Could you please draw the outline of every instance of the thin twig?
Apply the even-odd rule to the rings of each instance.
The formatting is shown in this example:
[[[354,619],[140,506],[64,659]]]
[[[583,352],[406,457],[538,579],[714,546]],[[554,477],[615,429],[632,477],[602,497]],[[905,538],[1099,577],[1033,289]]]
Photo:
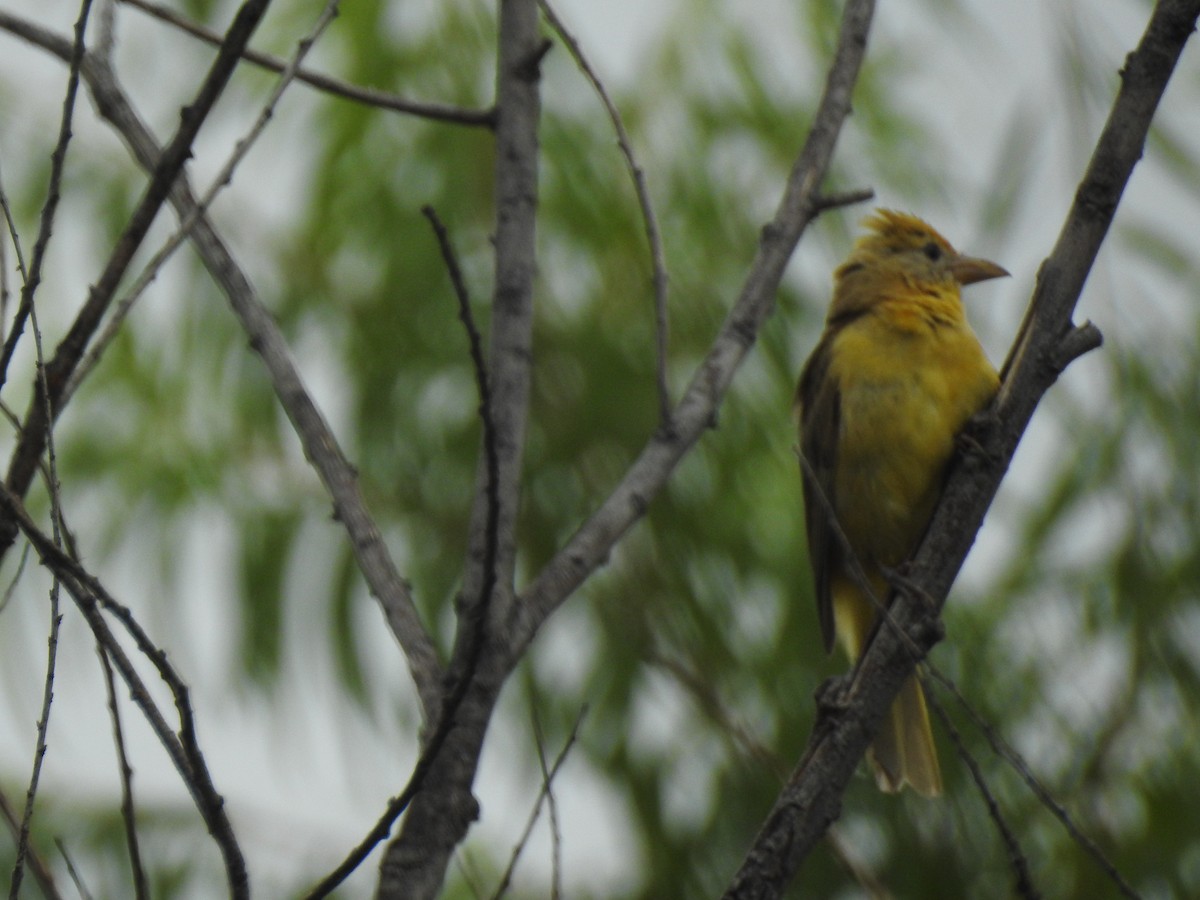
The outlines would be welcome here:
[[[64,900],[58,889],[49,866],[33,846],[29,845],[27,849],[26,860],[33,876],[46,900]],[[0,790],[0,815],[15,842],[19,836],[21,824],[14,807],[3,790]]]
[[[136,824],[136,813],[132,785],[133,771],[128,759],[112,667],[104,647],[97,645],[97,651],[103,670],[115,746],[117,751],[118,763],[122,792],[121,813],[124,826],[136,897],[140,900],[146,900],[150,895],[141,856]]]
[[[668,300],[669,281],[658,223],[645,178],[644,170],[636,160],[630,139],[619,111],[611,99],[598,75],[587,60],[578,41],[567,29],[547,0],[538,0],[543,13],[602,102],[616,133],[619,148],[629,171],[642,216],[651,261],[655,311],[656,337],[656,373],[659,402],[660,427],[670,430],[672,405],[667,371],[668,361],[669,327]]]
[[[650,664],[660,667],[687,691],[713,723],[719,726],[719,733],[729,740],[733,748],[757,766],[768,771],[781,782],[785,780],[788,771],[783,759],[752,734],[742,722],[734,718],[711,685],[696,671],[679,660],[668,656],[655,647],[651,647],[647,660]]]
[[[302,67],[296,74],[297,80],[326,93],[370,106],[451,124],[490,128],[494,127],[494,110],[479,110],[407,99],[391,93],[350,84]],[[162,5],[144,0],[120,0],[211,45],[219,45],[223,38],[220,34],[197,23]],[[242,55],[247,61],[270,71],[281,72],[286,64],[281,58],[247,48]]]
[[[91,9],[91,0],[82,0],[80,12],[74,27],[74,36],[69,63],[68,79],[57,140],[51,156],[51,167],[46,199],[42,207],[38,233],[27,270],[22,258],[17,233],[6,198],[4,200],[4,211],[17,254],[22,277],[21,297],[12,328],[0,351],[0,389],[7,381],[8,369],[34,300],[34,296],[41,281],[41,272],[61,194],[61,184],[67,151],[72,135],[71,127],[85,47],[84,39]]]
[[[0,613],[2,613],[11,601],[24,570],[26,564],[29,556],[30,546],[26,543],[21,554],[17,569],[5,591],[3,596],[0,600]]]
[[[557,799],[552,789],[552,782],[557,770],[557,761],[553,768],[548,767],[547,763],[544,732],[535,706],[532,713],[535,743],[542,779],[542,786],[546,799],[549,818],[551,839],[551,900],[559,900],[562,896],[562,834],[559,820]],[[586,710],[585,705],[581,710],[569,740],[573,742],[575,732]],[[565,758],[566,746],[559,758]]]
[[[949,691],[983,735],[994,752],[1011,767],[1045,808],[1058,819],[1072,840],[1082,849],[1089,854],[1125,897],[1136,900],[1139,896],[1101,849],[1077,824],[1071,815],[1030,768],[1023,756],[1004,739],[991,723],[968,702],[955,683],[935,667],[927,664],[927,672],[939,685]]]
[[[482,491],[486,509],[482,568],[484,579],[477,598],[464,596],[459,610],[458,637],[451,665],[451,675],[455,680],[454,689],[444,703],[443,718],[448,718],[456,711],[474,675],[484,641],[486,623],[500,577],[499,573],[501,498],[501,454],[491,378],[484,354],[482,339],[472,313],[470,299],[458,261],[446,229],[431,206],[426,205],[421,211],[431,223],[455,291],[460,319],[468,340],[469,352],[479,397],[478,411],[483,431],[482,449],[484,482]]]
[[[47,747],[47,738],[51,708],[54,694],[53,688],[56,669],[58,642],[62,619],[60,608],[60,582],[55,576],[50,587],[50,630],[48,638],[48,657],[41,714],[37,726],[37,734],[34,758],[17,845],[16,859],[10,884],[10,899],[15,900],[19,897],[26,856],[29,848],[30,831],[41,770]],[[35,334],[37,334],[36,316],[31,314],[34,307],[30,306],[31,318]],[[55,523],[55,544],[60,545],[59,529]],[[57,492],[53,491],[52,498],[57,498]],[[38,344],[39,352],[41,345],[39,334]],[[38,367],[40,373],[41,367],[39,359]],[[52,501],[57,508],[56,500]]]
[[[483,900],[483,892],[478,882],[477,875],[471,868],[471,862],[461,848],[456,848],[454,856],[456,867],[470,894],[474,900]]]
[[[0,342],[4,341],[10,301],[10,292],[8,278],[8,254],[6,241],[0,239]],[[3,211],[11,234],[16,234],[6,196],[3,189],[3,180],[0,176],[0,199],[3,203]]]
[[[17,264],[17,270],[23,284],[28,282],[28,273],[22,247],[19,233],[6,191],[3,186],[3,179],[0,177],[0,208],[3,212],[8,233],[13,245]],[[71,43],[64,40],[63,45],[66,49],[63,55],[63,59],[70,60],[73,52]],[[4,15],[0,10],[0,18]],[[7,278],[4,283],[7,285]],[[7,276],[7,271],[3,274]]]
[[[131,287],[117,304],[104,329],[75,369],[62,393],[59,405],[65,405],[78,387],[89,374],[116,337],[133,305],[156,278],[162,267],[184,241],[188,239],[201,218],[205,216],[222,190],[231,184],[237,168],[273,118],[275,110],[284,93],[297,77],[300,64],[337,14],[340,0],[329,0],[309,33],[297,43],[295,52],[282,69],[275,86],[249,131],[236,143],[234,149],[206,191],[188,213],[182,216],[177,228],[145,265]]]
[[[983,798],[989,816],[995,825],[1007,850],[1009,862],[1013,870],[1017,895],[1026,900],[1039,900],[1041,894],[1034,885],[1027,860],[1014,832],[1008,823],[976,760],[966,747],[959,732],[936,697],[931,692],[925,691],[926,700],[946,730],[960,758],[967,767],[977,789]]]
[[[875,195],[873,189],[866,188],[841,192],[822,194],[816,198],[815,205],[818,210],[825,211],[850,205],[854,205],[872,200]]]
[[[10,888],[10,897],[14,900],[18,897],[23,874],[41,768],[45,756],[56,666],[59,635],[62,621],[59,578],[54,576],[50,589],[50,631],[48,639],[48,659],[41,716],[38,722],[35,754],[17,846],[17,853]],[[55,447],[52,433],[47,438],[53,542],[58,549],[62,546],[62,522],[61,498],[57,476]],[[37,373],[44,391],[43,346],[36,311],[36,303],[30,302],[28,309],[28,317],[35,339]],[[47,416],[48,428],[52,427]]]
[[[0,364],[0,387],[4,382],[9,361],[27,317],[31,323],[36,345],[37,392],[45,396],[45,371],[41,334],[37,322],[34,298],[60,195],[61,178],[69,143],[87,25],[91,10],[91,0],[83,0],[75,27],[75,39],[58,140],[52,155],[51,179],[29,270],[23,273],[22,298],[10,342],[6,342]],[[16,900],[20,895],[40,774],[46,751],[61,623],[59,580],[55,576],[50,587],[50,630],[48,638],[48,655],[41,713],[38,723],[34,760],[27,790],[10,887],[10,898]],[[55,466],[52,421],[47,415],[45,440],[50,453],[52,518],[55,544],[61,547],[61,513]]]
[[[539,793],[522,832],[514,847],[508,864],[492,896],[492,900],[499,900],[508,889],[517,862],[527,843],[539,816],[542,803],[548,799],[553,810],[554,801],[551,787],[554,779],[577,739],[579,729],[588,709],[585,704],[581,709],[562,748],[556,757],[552,766],[547,770],[542,746],[539,738],[538,749],[542,773],[542,783]],[[560,894],[558,880],[556,876],[552,897],[558,898]],[[557,850],[554,871],[558,873]],[[557,849],[557,838],[554,845]],[[540,733],[540,728],[535,726]]]
[[[34,759],[25,798],[25,803],[17,840],[16,857],[10,883],[10,900],[17,900],[23,878],[26,857],[29,850],[30,831],[42,766],[47,747],[47,735],[54,692],[53,690],[56,667],[59,632],[62,620],[59,601],[59,583],[55,578],[50,591],[50,631],[48,639],[48,655],[41,712],[37,725]]]
[[[19,497],[0,483],[0,508],[24,533],[43,562],[68,592],[129,689],[131,698],[141,711],[175,766],[221,852],[225,864],[231,897],[240,900],[250,895],[245,863],[224,807],[224,800],[216,790],[196,738],[194,719],[186,686],[168,663],[165,653],[154,645],[133,619],[132,614],[112,597],[99,581],[41,531],[25,510]],[[151,660],[172,692],[180,720],[180,732],[177,736],[166,721],[136,669],[109,628],[101,612],[102,608],[117,615],[138,644],[139,650]]]
[[[17,258],[17,270],[23,285],[28,279],[28,272],[25,268],[25,256],[20,250],[20,233],[17,227],[17,221],[12,214],[12,206],[8,204],[8,194],[4,189],[4,176],[0,175],[0,211],[4,212],[5,227],[12,242],[13,252]],[[8,292],[8,246],[6,241],[0,241],[0,341],[5,341],[5,331],[8,321],[8,303],[10,299]],[[66,53],[69,60],[73,54],[73,48]]]
[[[77,870],[64,842],[61,837],[55,837],[55,844],[67,868],[68,874],[79,895],[80,900],[92,900],[93,895],[88,889],[80,874]]]
[[[651,648],[648,659],[650,663],[660,666],[686,690],[729,742],[735,751],[759,768],[770,772],[781,785],[786,781],[789,772],[784,760],[749,731],[747,727],[732,714],[713,688],[699,673],[679,660],[669,657],[656,648]],[[832,825],[827,834],[827,841],[832,854],[871,900],[891,900],[892,895],[874,872],[861,860],[836,827]]]

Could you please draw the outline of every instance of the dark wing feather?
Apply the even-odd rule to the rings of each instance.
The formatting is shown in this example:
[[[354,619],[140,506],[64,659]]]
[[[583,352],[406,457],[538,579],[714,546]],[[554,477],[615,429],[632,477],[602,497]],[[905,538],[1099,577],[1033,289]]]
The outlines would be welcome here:
[[[832,339],[840,329],[828,329],[801,372],[795,400],[799,431],[800,451],[808,465],[801,464],[805,504],[805,516],[810,562],[814,577],[819,620],[823,642],[827,651],[832,649],[835,637],[830,581],[831,574],[840,564],[841,551],[830,524],[830,517],[835,506],[835,471],[840,420],[840,397],[838,387],[829,372]]]

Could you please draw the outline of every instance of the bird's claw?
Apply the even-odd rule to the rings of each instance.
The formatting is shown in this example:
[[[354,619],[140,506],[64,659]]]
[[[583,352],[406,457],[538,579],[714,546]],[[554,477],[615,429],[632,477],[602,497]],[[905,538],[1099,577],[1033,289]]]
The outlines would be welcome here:
[[[985,461],[992,465],[998,465],[1000,461],[999,457],[989,449],[987,445],[999,422],[993,410],[988,408],[971,417],[955,437],[956,448],[961,456],[969,462],[973,461],[977,463]]]
[[[833,676],[822,681],[818,686],[814,694],[819,719],[829,716],[835,716],[841,714],[849,707],[845,697],[845,691],[847,684],[846,676]]]

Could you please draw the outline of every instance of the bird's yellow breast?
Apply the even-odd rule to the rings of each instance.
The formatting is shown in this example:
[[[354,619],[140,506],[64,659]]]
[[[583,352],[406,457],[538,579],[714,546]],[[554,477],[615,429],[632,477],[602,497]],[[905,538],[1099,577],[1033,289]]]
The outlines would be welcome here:
[[[969,418],[988,404],[998,385],[997,375],[964,319],[933,319],[917,304],[883,304],[843,328],[831,347],[830,375],[838,384],[840,414],[836,471],[834,477],[837,514],[850,542],[866,561],[898,566],[914,549],[928,523],[957,434]]]

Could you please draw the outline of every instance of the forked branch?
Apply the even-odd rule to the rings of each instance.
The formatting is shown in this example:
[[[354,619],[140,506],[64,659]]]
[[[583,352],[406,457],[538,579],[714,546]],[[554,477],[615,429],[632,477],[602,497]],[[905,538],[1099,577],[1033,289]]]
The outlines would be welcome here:
[[[513,655],[518,658],[543,622],[608,556],[621,537],[644,513],[650,500],[660,491],[678,464],[710,426],[735,373],[753,345],[759,330],[774,307],[774,298],[785,268],[806,228],[824,206],[820,186],[829,165],[840,129],[850,110],[850,98],[865,52],[867,37],[875,6],[873,0],[848,0],[843,16],[838,45],[808,137],[792,168],[775,216],[763,229],[756,254],[740,292],[705,359],[700,364],[670,418],[671,429],[661,429],[652,436],[614,491],[527,587],[515,612]]]

